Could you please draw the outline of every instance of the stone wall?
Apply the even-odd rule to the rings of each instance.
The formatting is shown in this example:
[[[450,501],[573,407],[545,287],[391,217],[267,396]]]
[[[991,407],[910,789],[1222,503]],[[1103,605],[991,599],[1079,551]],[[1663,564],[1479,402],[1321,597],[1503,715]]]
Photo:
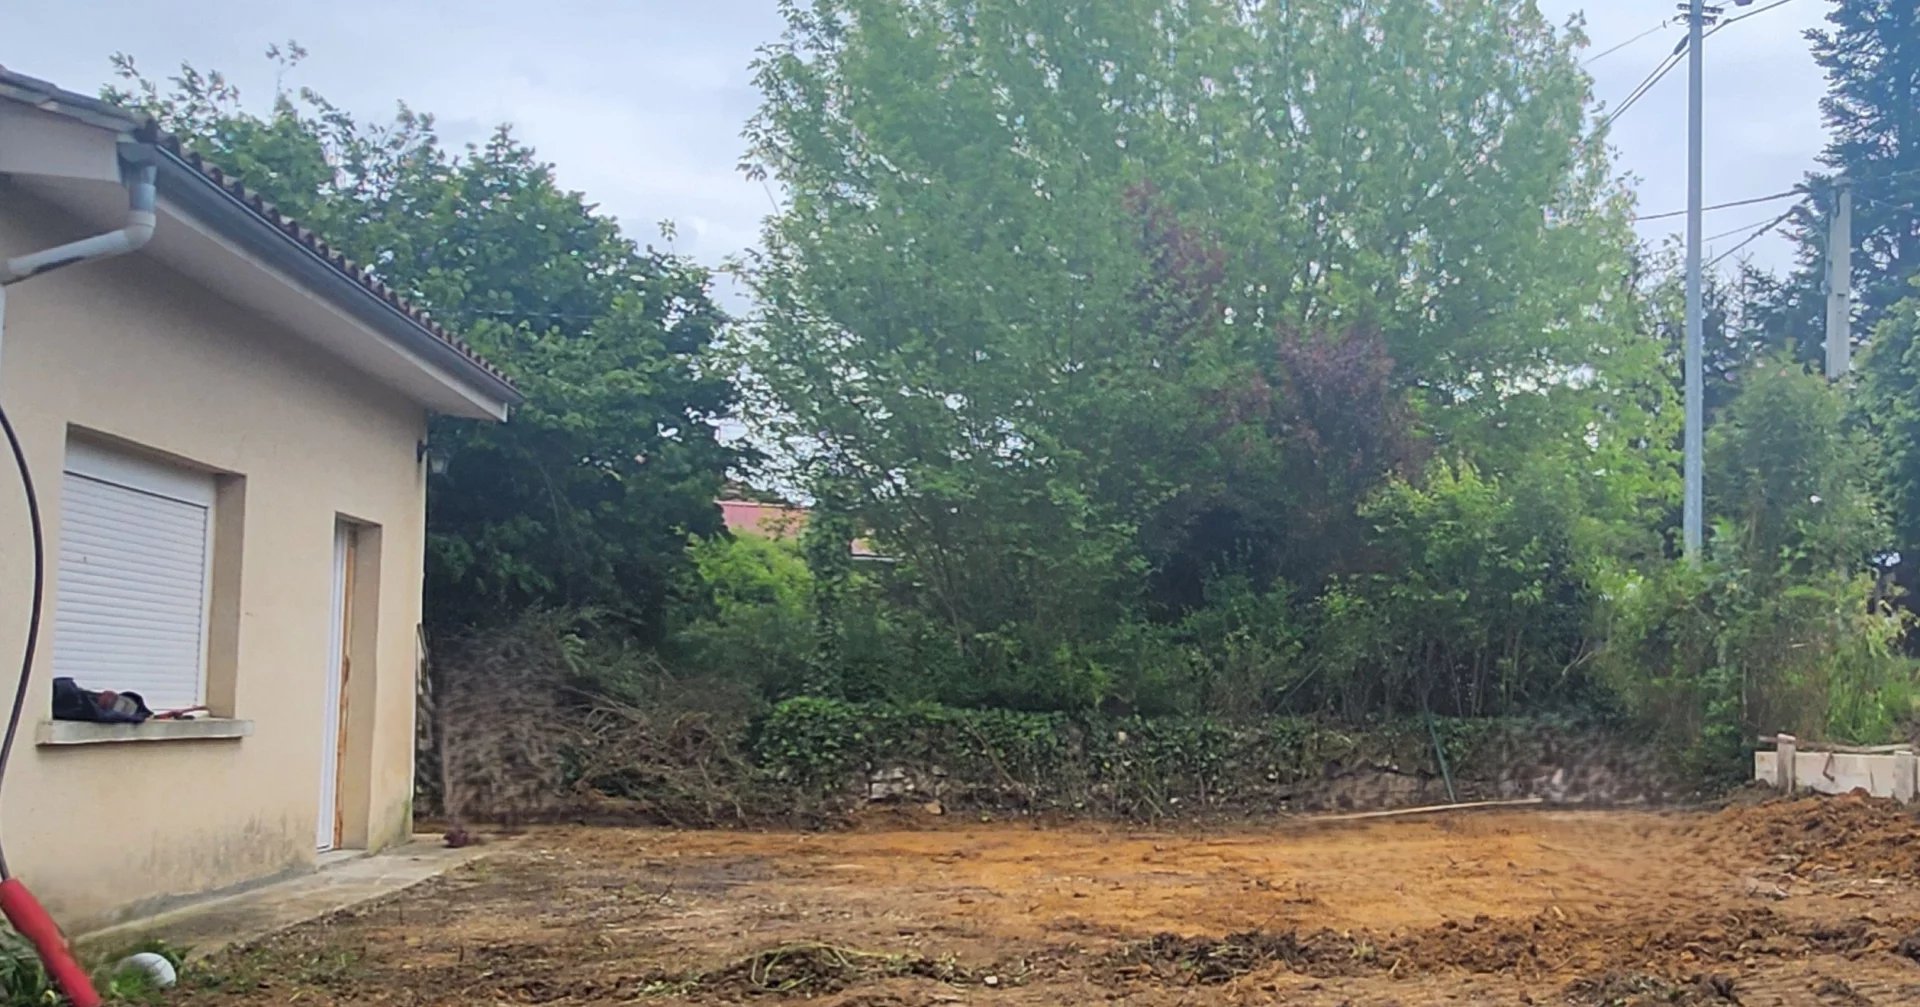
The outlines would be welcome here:
[[[1441,803],[1538,797],[1550,803],[1576,805],[1640,805],[1673,802],[1690,797],[1690,789],[1667,767],[1656,749],[1601,730],[1507,723],[1468,744],[1455,744],[1451,795],[1430,741],[1394,732],[1344,734],[1350,743],[1330,752],[1314,753],[1283,772],[1255,755],[1264,745],[1248,741],[1240,758],[1228,757],[1207,777],[1174,771],[1157,780],[1135,772],[1103,772],[1082,753],[1045,777],[957,771],[934,750],[922,750],[917,757],[875,761],[849,777],[839,792],[856,803],[937,803],[945,810],[1012,809],[1081,813],[1119,817],[1192,817],[1213,814],[1370,810]]]

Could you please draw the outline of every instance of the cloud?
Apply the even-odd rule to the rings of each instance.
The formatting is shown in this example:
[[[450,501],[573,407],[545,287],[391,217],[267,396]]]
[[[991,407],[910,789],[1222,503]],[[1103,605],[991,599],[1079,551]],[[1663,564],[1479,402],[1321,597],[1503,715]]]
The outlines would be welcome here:
[[[249,96],[264,102],[276,82],[261,53],[268,43],[295,37],[312,52],[292,83],[309,84],[360,116],[385,115],[397,98],[438,116],[445,134],[454,143],[482,139],[496,123],[508,122],[556,166],[563,184],[584,191],[644,242],[663,218],[682,223],[677,248],[711,264],[752,244],[769,205],[766,191],[734,170],[743,146],[739,130],[757,103],[748,67],[758,47],[776,38],[782,26],[773,0],[338,0],[268,5],[251,0],[97,0],[61,3],[0,0],[0,62],[84,92],[106,81],[111,51],[132,52],[150,73],[169,70],[183,60],[231,72]],[[1825,85],[1801,35],[1829,9],[1826,0],[1800,0],[1728,28],[1709,42],[1707,195],[1710,203],[1781,191],[1812,169],[1824,140],[1816,107]],[[1685,72],[1682,66],[1623,118],[1612,135],[1622,173],[1637,178],[1643,212],[1674,210],[1685,205]],[[1584,8],[1594,53],[1646,31],[1674,13],[1670,0],[1540,0],[1546,16],[1562,22]],[[1683,34],[1678,26],[1654,33],[1593,65],[1596,94],[1613,103],[1626,96]],[[1784,266],[1791,250],[1777,237],[1751,246],[1763,263]],[[1643,224],[1641,235],[1653,241],[1678,230],[1678,220]],[[1742,224],[1738,210],[1710,217],[1709,233]]]

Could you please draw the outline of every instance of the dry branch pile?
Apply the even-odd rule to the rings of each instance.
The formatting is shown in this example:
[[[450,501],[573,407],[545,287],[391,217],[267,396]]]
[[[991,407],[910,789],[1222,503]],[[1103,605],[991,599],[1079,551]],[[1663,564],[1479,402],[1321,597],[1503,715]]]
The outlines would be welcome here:
[[[455,822],[516,822],[604,817],[693,827],[742,823],[748,815],[739,802],[748,789],[749,765],[737,746],[744,735],[748,706],[712,686],[680,686],[658,669],[629,697],[588,673],[579,653],[583,645],[562,617],[534,614],[503,628],[479,631],[442,641],[433,654],[429,677],[431,704],[421,714],[431,719],[423,734],[421,807]]]

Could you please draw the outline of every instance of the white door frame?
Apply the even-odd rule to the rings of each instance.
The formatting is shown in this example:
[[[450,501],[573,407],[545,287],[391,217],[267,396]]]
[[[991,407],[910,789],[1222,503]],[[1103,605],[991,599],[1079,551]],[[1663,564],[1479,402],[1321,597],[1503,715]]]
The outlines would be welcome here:
[[[321,715],[322,736],[316,833],[317,849],[322,852],[334,849],[339,843],[340,808],[339,801],[346,661],[348,657],[349,610],[352,572],[349,568],[354,550],[354,529],[348,522],[338,521],[335,527],[326,665],[323,670],[325,687]]]

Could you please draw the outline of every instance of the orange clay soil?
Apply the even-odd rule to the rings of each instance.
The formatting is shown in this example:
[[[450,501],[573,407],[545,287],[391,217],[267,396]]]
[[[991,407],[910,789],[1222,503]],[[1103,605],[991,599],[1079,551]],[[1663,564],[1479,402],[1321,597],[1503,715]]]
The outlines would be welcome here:
[[[1769,803],[1698,813],[1566,811],[1472,813],[1319,826],[1286,821],[1204,833],[970,823],[928,817],[917,830],[895,815],[880,828],[829,834],[742,833],[570,828],[534,831],[461,871],[394,897],[195,964],[171,999],[181,1004],[814,1003],[834,1007],[998,1002],[1029,1007],[1126,1001],[1137,1004],[1920,1004],[1920,886],[1911,880],[1915,819],[1891,805],[1841,797]]]

